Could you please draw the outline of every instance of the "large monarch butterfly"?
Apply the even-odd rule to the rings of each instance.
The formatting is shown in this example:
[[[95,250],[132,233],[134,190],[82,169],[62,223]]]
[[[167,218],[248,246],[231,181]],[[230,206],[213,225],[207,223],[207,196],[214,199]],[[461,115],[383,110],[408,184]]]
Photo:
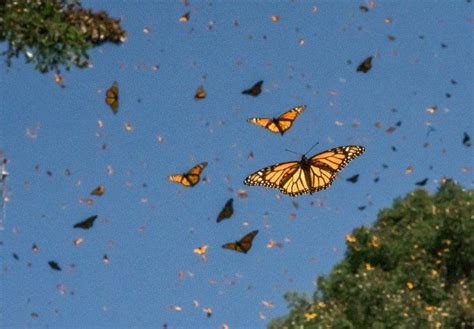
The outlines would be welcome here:
[[[282,113],[279,117],[275,118],[251,118],[246,121],[252,123],[253,123],[265,128],[269,131],[275,133],[279,133],[282,135],[289,129],[290,129],[298,115],[305,110],[306,106],[302,105],[293,108],[286,112]]]
[[[221,248],[233,250],[237,252],[246,253],[251,249],[253,240],[258,233],[258,229],[253,231],[245,235],[244,237],[237,241],[229,243],[224,244]]]
[[[106,98],[105,100],[107,105],[109,105],[115,115],[118,111],[119,101],[119,90],[118,83],[114,82],[112,86],[106,91]]]
[[[367,58],[357,67],[357,68],[356,72],[360,72],[367,73],[372,67],[372,61],[373,57],[371,56]]]
[[[231,197],[226,203],[224,207],[219,214],[216,221],[218,223],[227,218],[229,218],[233,215],[234,211],[233,206],[233,200]]]
[[[327,150],[308,158],[304,154],[300,161],[295,161],[285,162],[266,167],[259,170],[250,175],[244,180],[244,184],[249,185],[256,185],[273,188],[277,188],[283,193],[293,197],[301,194],[310,193],[324,189],[330,186],[333,182],[339,171],[343,169],[350,161],[360,155],[365,151],[365,147],[354,145],[348,145]]]
[[[197,165],[192,168],[187,172],[182,174],[177,174],[168,176],[168,179],[173,182],[181,183],[183,186],[188,187],[192,187],[197,184],[200,180],[200,175],[202,171],[206,168],[208,162],[204,162]]]
[[[263,84],[263,82],[265,81],[261,80],[256,83],[250,88],[243,91],[242,90],[242,94],[247,95],[254,96],[254,97],[258,96],[261,92],[262,91],[261,88]]]

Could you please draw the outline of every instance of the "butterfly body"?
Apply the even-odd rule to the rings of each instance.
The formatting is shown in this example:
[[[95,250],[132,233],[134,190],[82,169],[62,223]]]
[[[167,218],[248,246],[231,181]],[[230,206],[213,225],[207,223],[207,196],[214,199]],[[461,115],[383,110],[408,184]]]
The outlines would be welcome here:
[[[192,168],[187,172],[182,174],[177,174],[168,176],[168,179],[173,182],[181,183],[183,186],[188,187],[192,187],[196,185],[200,180],[200,175],[202,171],[206,168],[208,162],[204,162],[197,165]]]
[[[275,118],[261,118],[257,117],[255,118],[251,118],[246,121],[253,123],[262,127],[273,133],[279,133],[282,135],[289,129],[290,129],[296,119],[300,113],[304,111],[306,107],[305,105],[301,105],[293,108],[286,112],[282,113],[279,117]]]
[[[243,183],[247,185],[255,185],[278,189],[283,193],[293,197],[307,193],[311,194],[318,191],[328,188],[333,182],[337,175],[351,160],[360,155],[365,151],[365,147],[354,145],[343,146],[324,151],[308,158],[304,154],[299,161],[292,161],[280,163],[260,169],[247,177]]]

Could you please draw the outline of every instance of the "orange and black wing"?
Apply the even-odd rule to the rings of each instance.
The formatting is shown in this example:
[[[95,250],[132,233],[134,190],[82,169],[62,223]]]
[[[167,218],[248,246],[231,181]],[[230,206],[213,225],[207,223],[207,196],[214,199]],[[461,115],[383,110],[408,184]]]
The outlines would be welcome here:
[[[258,233],[258,229],[253,231],[247,234],[241,239],[238,241],[230,243],[227,243],[222,246],[224,249],[228,249],[233,250],[237,252],[246,253],[251,249],[253,240]]]
[[[119,103],[119,88],[117,82],[114,82],[112,86],[106,91],[106,104],[109,105],[115,115],[118,111]]]
[[[207,162],[204,162],[197,165],[190,169],[187,173],[181,174],[172,175],[168,176],[168,179],[173,182],[181,183],[182,185],[187,187],[191,187],[197,184],[200,180],[200,175],[207,165]]]
[[[231,197],[226,203],[224,207],[219,214],[217,218],[217,223],[218,223],[227,218],[229,218],[233,215],[234,211],[233,206],[233,200]]]
[[[297,171],[299,167],[298,161],[291,161],[277,164],[263,168],[251,174],[244,179],[244,184],[252,186],[262,186],[270,188],[279,188],[282,182],[290,175],[291,175]]]
[[[367,58],[358,66],[356,71],[359,72],[367,73],[372,67],[372,61],[373,57],[371,56]]]
[[[263,84],[263,82],[265,81],[261,80],[256,83],[250,88],[243,91],[242,90],[242,94],[246,95],[250,95],[255,97],[259,95],[260,94],[262,90],[261,88]]]

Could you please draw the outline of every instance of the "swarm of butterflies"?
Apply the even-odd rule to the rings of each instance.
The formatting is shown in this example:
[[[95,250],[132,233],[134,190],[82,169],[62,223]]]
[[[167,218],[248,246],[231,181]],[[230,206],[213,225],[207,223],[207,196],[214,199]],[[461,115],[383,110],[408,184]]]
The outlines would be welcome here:
[[[365,147],[356,145],[346,145],[326,150],[309,157],[305,154],[298,160],[279,163],[262,168],[247,176],[244,180],[244,184],[251,186],[260,186],[277,189],[282,193],[293,197],[307,193],[311,194],[329,187],[333,182],[340,171],[352,160],[365,152]],[[273,118],[260,117],[248,118],[248,122],[264,128],[269,132],[282,135],[291,128],[299,115],[307,108],[304,104],[293,108]],[[203,162],[196,165],[186,172],[181,174],[168,175],[169,180],[180,184],[186,187],[193,187],[199,183],[201,174],[209,163]],[[221,247],[243,253],[247,253],[251,249],[253,240],[258,235],[258,230],[254,230],[235,242],[226,243]],[[116,81],[106,92],[106,101],[115,115],[118,111],[119,99],[119,89]],[[229,199],[218,216],[217,223],[233,215],[233,199]],[[257,97],[261,92],[264,81],[260,80],[250,88],[243,91],[242,94]],[[357,67],[357,72],[367,73],[372,68],[372,57],[368,57]],[[206,92],[201,84],[194,95],[195,100],[203,100],[206,96]],[[95,218],[92,217],[74,227],[91,226]]]

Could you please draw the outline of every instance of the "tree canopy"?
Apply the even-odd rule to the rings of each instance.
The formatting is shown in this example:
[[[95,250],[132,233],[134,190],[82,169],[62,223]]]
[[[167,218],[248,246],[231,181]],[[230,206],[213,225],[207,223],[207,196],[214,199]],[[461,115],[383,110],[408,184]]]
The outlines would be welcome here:
[[[474,328],[474,283],[471,275],[474,265],[474,193],[448,180],[442,183],[437,194],[431,195],[426,191],[419,189],[395,201],[392,208],[382,210],[372,228],[359,227],[346,237],[347,249],[345,257],[332,271],[329,276],[318,277],[318,288],[312,300],[302,293],[288,292],[285,296],[290,308],[290,315],[275,319],[269,324],[269,328],[465,328]]]
[[[27,62],[33,63],[36,69],[43,73],[51,71],[59,72],[61,67],[69,69],[73,66],[80,68],[88,67],[89,62],[88,49],[106,42],[117,43],[125,42],[126,36],[126,31],[122,30],[119,20],[109,17],[105,11],[95,12],[83,9],[79,1],[71,0],[5,0],[0,2],[0,41],[7,41],[8,47],[3,54],[9,67],[12,63],[12,58],[24,55]]]

